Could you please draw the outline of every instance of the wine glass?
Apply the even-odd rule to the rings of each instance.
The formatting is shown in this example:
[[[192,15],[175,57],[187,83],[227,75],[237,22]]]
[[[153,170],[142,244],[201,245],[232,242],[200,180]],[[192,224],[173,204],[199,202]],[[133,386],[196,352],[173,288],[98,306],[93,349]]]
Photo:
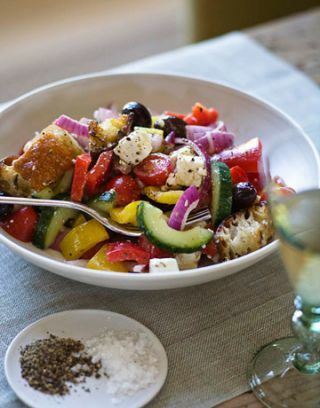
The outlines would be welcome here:
[[[281,180],[272,176],[269,162],[266,158],[264,166],[265,170],[268,195],[268,200],[277,237],[280,243],[280,253],[291,284],[296,295],[294,303],[296,309],[292,317],[291,323],[294,336],[276,340],[265,346],[255,354],[248,372],[249,383],[254,393],[263,404],[269,407],[290,407],[309,408],[320,407],[320,189],[311,189],[292,194],[290,189],[281,187]],[[300,171],[297,167],[294,171]]]

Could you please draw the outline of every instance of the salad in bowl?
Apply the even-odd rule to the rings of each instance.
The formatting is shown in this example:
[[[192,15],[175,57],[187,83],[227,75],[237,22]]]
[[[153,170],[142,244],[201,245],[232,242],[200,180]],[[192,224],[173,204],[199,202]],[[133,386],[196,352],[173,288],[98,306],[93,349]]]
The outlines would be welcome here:
[[[216,109],[195,102],[190,113],[165,112],[154,114],[140,102],[133,101],[125,104],[119,112],[114,106],[96,109],[92,118],[73,119],[63,114],[27,142],[16,155],[7,156],[0,163],[0,190],[2,195],[39,198],[53,198],[85,203],[116,223],[137,227],[142,231],[140,237],[135,239],[113,233],[96,221],[73,209],[40,207],[15,207],[7,204],[0,207],[0,225],[9,235],[24,242],[31,242],[40,249],[52,249],[61,252],[66,261],[85,260],[88,268],[120,272],[155,273],[192,269],[237,258],[255,251],[273,240],[272,224],[266,201],[262,163],[262,143],[258,137],[239,144],[236,137],[219,117]],[[187,221],[190,214],[207,208],[208,220],[189,225]],[[292,190],[278,176],[274,184],[286,194],[292,194]]]

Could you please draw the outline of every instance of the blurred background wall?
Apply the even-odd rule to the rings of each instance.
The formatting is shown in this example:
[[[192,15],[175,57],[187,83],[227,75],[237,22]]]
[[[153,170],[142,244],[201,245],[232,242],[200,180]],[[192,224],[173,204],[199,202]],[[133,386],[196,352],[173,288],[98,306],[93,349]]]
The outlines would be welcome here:
[[[320,0],[93,0],[0,0],[0,102],[13,98],[37,86],[63,78],[88,72],[103,70],[144,57],[173,49],[193,42],[250,26],[320,4]]]

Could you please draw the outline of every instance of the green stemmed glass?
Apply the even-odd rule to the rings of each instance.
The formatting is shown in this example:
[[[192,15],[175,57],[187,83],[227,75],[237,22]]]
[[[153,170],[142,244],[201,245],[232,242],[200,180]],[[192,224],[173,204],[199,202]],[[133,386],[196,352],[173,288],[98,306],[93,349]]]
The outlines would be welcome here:
[[[248,373],[250,386],[257,397],[268,407],[289,407],[310,408],[320,407],[320,189],[304,191],[294,194],[285,195],[276,186],[269,175],[269,202],[276,232],[280,242],[280,253],[290,281],[296,295],[294,303],[296,309],[291,320],[294,337],[284,338],[276,340],[265,346],[254,356]]]

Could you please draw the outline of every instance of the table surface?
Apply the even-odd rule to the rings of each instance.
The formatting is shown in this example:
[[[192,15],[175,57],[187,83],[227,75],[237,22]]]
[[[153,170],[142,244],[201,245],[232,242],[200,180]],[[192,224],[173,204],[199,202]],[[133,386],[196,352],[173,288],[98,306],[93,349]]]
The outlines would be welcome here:
[[[309,12],[300,13],[293,16],[275,21],[249,29],[244,32],[277,55],[295,66],[302,71],[320,85],[320,7]],[[231,400],[219,405],[218,408],[260,408],[264,406],[258,401],[252,393],[246,393]]]

